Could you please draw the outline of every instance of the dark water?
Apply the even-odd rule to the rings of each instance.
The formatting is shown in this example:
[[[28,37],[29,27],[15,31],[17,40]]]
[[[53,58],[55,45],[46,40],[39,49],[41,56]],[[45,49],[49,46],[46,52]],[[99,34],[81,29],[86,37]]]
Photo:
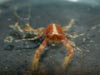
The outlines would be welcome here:
[[[90,75],[88,74],[95,75],[99,75],[100,73],[100,59],[99,61],[100,45],[99,39],[100,35],[100,20],[99,22],[100,16],[100,7],[99,5],[91,4],[87,4],[80,2],[74,2],[58,1],[53,1],[47,2],[49,1],[42,2],[34,1],[32,2],[31,0],[27,1],[14,0],[12,1],[5,2],[1,4],[0,5],[0,37],[0,63],[0,75],[15,75],[19,74],[24,75],[28,71],[34,75],[34,73],[29,69],[31,68],[27,66],[31,64],[31,63],[34,52],[37,49],[41,42],[40,38],[36,41],[31,42],[9,43],[11,44],[2,42],[6,36],[10,35],[11,31],[11,30],[8,25],[12,25],[18,22],[22,28],[26,23],[30,23],[31,26],[35,28],[44,27],[45,27],[50,23],[56,23],[62,25],[60,26],[68,25],[69,22],[72,18],[75,19],[75,23],[72,28],[67,32],[72,34],[77,33],[86,33],[85,35],[74,40],[74,41],[82,50],[82,54],[81,54],[76,50],[75,49],[75,54],[68,66],[65,70],[62,70],[61,66],[60,66],[63,61],[63,59],[67,52],[66,51],[65,47],[61,44],[59,46],[59,44],[55,47],[53,47],[49,45],[45,48],[43,55],[41,59],[40,69],[42,70],[44,69],[47,73],[44,75],[56,75],[54,74],[61,75]],[[18,16],[17,17],[15,13],[17,13]],[[29,16],[29,20],[24,18],[28,18]],[[4,48],[9,48],[8,50]],[[17,8],[17,9],[14,8],[18,7]],[[85,42],[84,40],[85,38]]]

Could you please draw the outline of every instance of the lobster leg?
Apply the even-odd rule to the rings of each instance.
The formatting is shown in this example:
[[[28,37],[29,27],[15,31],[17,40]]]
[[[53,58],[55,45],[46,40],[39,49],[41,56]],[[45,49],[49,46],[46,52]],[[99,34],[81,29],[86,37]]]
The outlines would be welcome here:
[[[63,31],[67,31],[72,27],[74,23],[74,19],[71,19],[70,23],[66,26],[63,26],[62,29]]]
[[[67,56],[65,56],[64,61],[62,65],[63,68],[67,68],[66,67],[70,61],[70,60],[74,54],[73,48],[71,47],[70,42],[69,43],[67,39],[63,39],[65,40],[62,40],[62,42],[65,46],[67,48],[68,52]]]
[[[86,35],[84,33],[71,35],[71,34],[66,33],[65,36],[70,37],[72,39],[77,39],[75,38],[79,37]]]
[[[32,60],[32,68],[33,70],[37,70],[38,69],[39,61],[40,56],[43,51],[44,47],[45,48],[47,41],[46,39],[45,39],[40,46],[36,51]]]
[[[72,46],[73,46],[75,50],[81,51],[81,49],[74,43],[76,42],[70,41],[69,41]]]

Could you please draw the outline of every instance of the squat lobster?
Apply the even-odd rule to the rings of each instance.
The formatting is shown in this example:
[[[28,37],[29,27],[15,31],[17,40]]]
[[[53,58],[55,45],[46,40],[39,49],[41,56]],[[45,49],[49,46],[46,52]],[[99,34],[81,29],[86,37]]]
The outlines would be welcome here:
[[[42,28],[34,29],[28,24],[23,28],[25,29],[21,29],[19,25],[18,26],[17,22],[15,26],[9,26],[14,29],[15,28],[21,32],[33,33],[38,36],[35,36],[37,37],[32,38],[17,40],[15,41],[19,42],[17,41],[28,40],[33,40],[39,38],[44,35],[45,37],[45,38],[39,47],[35,52],[32,62],[32,66],[33,70],[36,70],[38,68],[40,55],[42,54],[40,53],[44,51],[43,50],[45,47],[48,41],[49,43],[50,41],[57,42],[62,42],[67,49],[68,50],[68,54],[69,55],[65,56],[64,61],[62,65],[63,68],[65,68],[68,64],[69,63],[71,58],[72,58],[74,54],[73,47],[79,50],[81,50],[77,47],[76,46],[74,42],[67,39],[66,36],[71,38],[75,38],[83,35],[85,34],[73,35],[70,34],[64,32],[67,31],[72,27],[72,26],[74,22],[74,18],[73,20],[72,18],[68,26],[59,27],[61,26],[57,24],[50,24],[46,27],[48,28]]]

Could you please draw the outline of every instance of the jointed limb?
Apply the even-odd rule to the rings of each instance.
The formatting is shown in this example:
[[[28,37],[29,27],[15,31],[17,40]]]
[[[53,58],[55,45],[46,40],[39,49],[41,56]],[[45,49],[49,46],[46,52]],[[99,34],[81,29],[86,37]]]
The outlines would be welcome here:
[[[81,51],[81,50],[74,42],[69,40],[70,44],[74,47],[75,50]]]
[[[37,70],[38,68],[40,55],[43,51],[44,47],[45,48],[47,41],[46,39],[45,39],[40,46],[36,51],[32,60],[32,68],[33,70]]]
[[[43,27],[36,29],[32,28],[29,24],[26,24],[24,28],[23,27],[24,32],[33,33],[36,35],[37,35],[41,34],[44,30],[44,28]]]
[[[67,31],[72,27],[74,23],[74,19],[71,19],[70,23],[66,26],[63,26],[62,29],[63,31]]]
[[[67,37],[71,37],[69,38],[75,39],[76,38],[84,35],[84,33],[71,35],[71,34],[66,33],[65,36]]]
[[[35,35],[38,35],[43,33],[44,32],[44,28],[42,26],[41,28],[35,29],[33,31]]]
[[[73,48],[71,47],[70,42],[69,43],[67,39],[63,39],[65,40],[62,40],[63,45],[64,44],[68,51],[68,55],[66,56],[65,57],[64,61],[62,65],[63,68],[65,68],[68,64],[70,61],[70,60],[74,54]]]
[[[18,24],[18,23],[18,22],[14,24],[16,25],[10,25],[10,29],[11,28],[14,30],[16,30],[20,32],[23,32],[23,28],[22,30],[21,28]]]
[[[26,24],[24,28],[22,30],[21,27],[17,24],[19,23],[15,23],[15,25],[10,25],[10,29],[11,28],[14,30],[16,30],[23,33],[23,32],[30,33],[30,34],[33,33],[36,35],[34,38],[26,38],[15,40],[13,41],[17,42],[29,40],[34,40],[41,37],[42,33],[43,35],[44,28],[33,29],[29,24]]]
[[[9,36],[4,39],[4,42],[11,43],[14,41],[15,42],[28,41],[35,40],[41,37],[41,35],[38,35],[32,38],[25,38],[16,40],[15,41],[13,37]]]
[[[17,24],[19,23],[15,23],[15,25],[10,25],[10,29],[11,28],[14,30],[16,30],[20,32],[33,33],[36,35],[37,35],[41,34],[44,30],[44,28],[43,27],[36,29],[32,28],[29,24],[26,24],[23,29]]]
[[[42,36],[37,35],[39,36],[35,36],[34,38],[26,38],[15,40],[15,42],[27,41],[29,41],[37,39],[41,37]]]

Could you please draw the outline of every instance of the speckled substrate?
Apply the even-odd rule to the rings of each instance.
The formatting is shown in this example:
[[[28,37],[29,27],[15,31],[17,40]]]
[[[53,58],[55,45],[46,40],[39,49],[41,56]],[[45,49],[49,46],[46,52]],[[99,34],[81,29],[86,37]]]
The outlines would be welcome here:
[[[63,2],[56,2],[35,4],[33,0],[33,5],[30,1],[28,2],[24,2],[24,0],[21,1],[15,0],[12,1],[9,1],[5,3],[0,5],[0,50],[0,75],[45,75],[100,75],[100,6],[95,6],[77,3]],[[57,46],[53,47],[49,45],[44,49],[44,53],[42,54],[40,64],[39,71],[37,72],[32,72],[31,68],[30,67],[32,59],[33,56],[35,51],[38,47],[40,45],[40,41],[37,40],[37,42],[31,42],[25,41],[27,42],[11,43],[5,43],[3,42],[4,38],[10,34],[11,30],[8,25],[12,25],[16,23],[16,22],[20,22],[19,23],[22,28],[26,23],[30,23],[31,26],[35,28],[44,27],[45,27],[50,23],[56,23],[61,25],[62,26],[67,25],[72,18],[75,19],[75,23],[68,33],[72,34],[77,33],[85,33],[87,34],[74,40],[73,41],[82,49],[81,54],[79,51],[75,50],[75,54],[68,66],[65,70],[61,68],[61,65],[65,56],[67,52],[66,48],[61,44],[57,44]],[[17,7],[18,7],[16,11],[19,15],[21,17],[27,17],[29,13],[30,15],[30,20],[23,20],[15,16],[14,12],[14,8]],[[31,13],[28,12],[29,9],[31,9]],[[5,49],[5,48],[9,48],[9,49]],[[11,46],[12,49],[10,49]]]

